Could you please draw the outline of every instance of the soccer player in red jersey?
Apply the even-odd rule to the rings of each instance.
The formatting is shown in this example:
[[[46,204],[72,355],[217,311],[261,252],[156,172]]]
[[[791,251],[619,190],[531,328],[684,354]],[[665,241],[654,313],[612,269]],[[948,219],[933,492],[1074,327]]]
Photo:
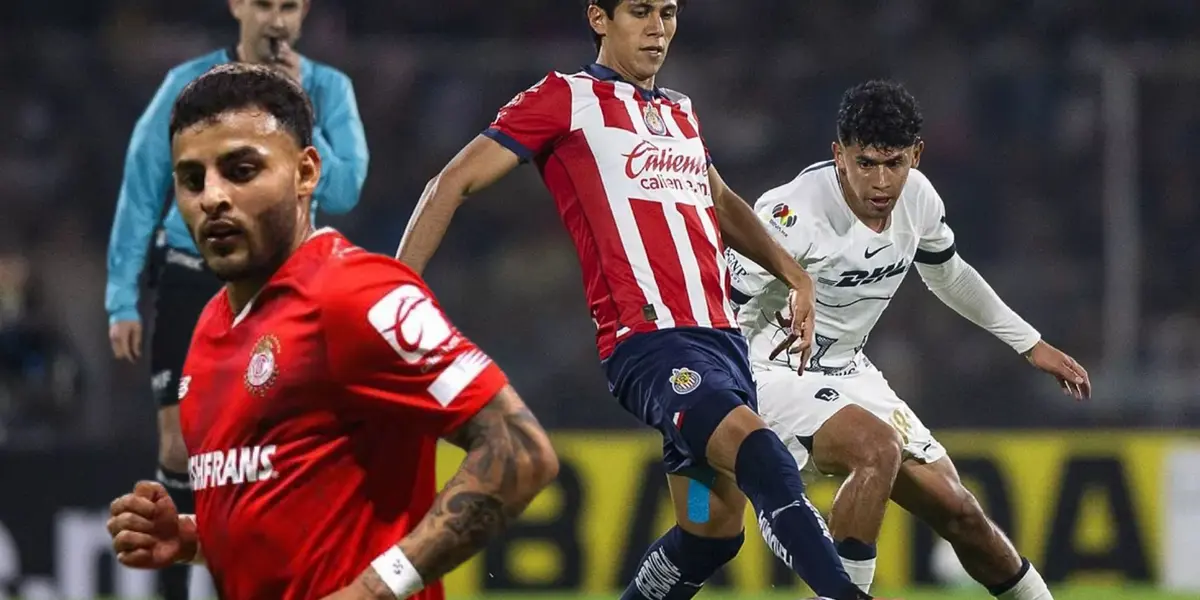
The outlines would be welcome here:
[[[421,278],[395,259],[366,252],[333,230],[313,231],[310,222],[311,197],[320,177],[321,158],[312,145],[312,108],[298,84],[271,69],[244,64],[219,65],[187,86],[176,101],[170,127],[178,206],[209,268],[226,283],[201,314],[180,383],[181,421],[196,498],[196,515],[179,515],[162,485],[144,481],[112,504],[109,528],[120,563],[135,568],[162,568],[181,562],[206,562],[221,597],[228,600],[444,598],[439,578],[473,555],[548,484],[557,473],[557,460],[544,431],[510,386],[503,372],[448,321]],[[435,455],[440,437],[468,451],[461,467],[442,492],[435,494]]]
[[[575,74],[551,73],[507,104],[484,133],[468,144],[426,187],[400,245],[398,257],[420,273],[441,241],[453,214],[465,197],[484,189],[527,160],[535,163],[576,246],[602,361],[612,391],[625,409],[660,431],[678,525],[649,547],[636,576],[621,597],[626,600],[692,598],[707,579],[737,554],[744,540],[743,525],[747,498],[754,507],[761,532],[771,549],[819,594],[836,600],[870,598],[848,579],[823,520],[807,500],[794,458],[756,413],[756,396],[745,340],[737,330],[729,304],[729,275],[723,253],[725,243],[762,265],[789,288],[793,333],[775,350],[809,354],[814,289],[806,272],[771,238],[748,204],[728,188],[709,158],[696,111],[689,97],[654,85],[676,30],[679,0],[592,0],[585,11],[597,43],[598,59]]]

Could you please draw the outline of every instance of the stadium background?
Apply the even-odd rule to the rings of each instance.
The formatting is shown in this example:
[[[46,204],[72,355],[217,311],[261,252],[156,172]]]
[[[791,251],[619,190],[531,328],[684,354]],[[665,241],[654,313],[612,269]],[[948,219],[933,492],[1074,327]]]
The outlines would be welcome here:
[[[840,91],[866,77],[889,76],[906,83],[924,105],[927,151],[922,165],[944,196],[961,251],[1017,310],[1092,372],[1097,398],[1076,405],[999,342],[937,302],[913,275],[873,336],[868,350],[899,392],[950,447],[971,486],[1051,581],[1083,598],[1154,598],[1152,590],[1173,587],[1200,598],[1200,307],[1199,185],[1200,121],[1200,4],[1192,0],[974,0],[820,1],[696,1],[681,17],[681,29],[660,82],[695,98],[715,160],[732,187],[750,200],[827,155]],[[153,468],[154,418],[146,368],[117,365],[108,351],[103,301],[105,248],[127,141],[135,120],[170,65],[235,40],[236,28],[220,0],[8,0],[0,4],[0,457],[0,599],[144,595],[149,578],[111,566],[102,525],[107,501]],[[546,591],[550,598],[613,597],[642,549],[669,519],[653,435],[646,435],[609,397],[597,366],[574,253],[535,171],[528,167],[464,206],[428,276],[454,320],[503,364],[557,441],[564,475],[506,537],[449,579],[451,592],[467,598]],[[362,202],[349,216],[327,221],[372,250],[391,254],[425,181],[510,98],[552,69],[573,70],[594,56],[576,1],[343,0],[315,2],[299,49],[352,75],[373,156]],[[893,508],[882,538],[878,585],[908,598],[986,598],[979,588],[918,595],[910,586],[954,586],[955,566],[924,529]],[[741,598],[802,596],[793,578],[777,573],[756,540],[713,588]],[[812,489],[817,505],[828,506],[834,484],[822,481]],[[457,461],[449,451],[441,458],[444,473]]]

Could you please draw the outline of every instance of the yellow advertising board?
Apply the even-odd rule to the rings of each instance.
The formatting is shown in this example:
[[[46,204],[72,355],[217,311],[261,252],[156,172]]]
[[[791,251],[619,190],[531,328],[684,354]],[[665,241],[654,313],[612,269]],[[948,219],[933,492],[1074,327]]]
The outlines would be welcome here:
[[[938,436],[949,451],[969,488],[1049,581],[1152,581],[1160,564],[1159,545],[1164,525],[1161,511],[1165,456],[1184,433],[1085,432],[941,432]],[[450,594],[469,594],[481,591],[558,590],[603,593],[624,588],[646,546],[673,523],[660,457],[661,443],[655,432],[587,433],[553,434],[562,466],[559,478],[501,538],[445,580]],[[936,581],[935,536],[894,504],[889,507],[879,545],[878,586],[893,587]],[[710,586],[746,592],[789,586],[803,591],[802,584],[768,553],[748,510],[747,541],[740,555]],[[839,481],[828,479],[811,483],[809,496],[817,507],[827,512]],[[447,445],[439,455],[439,480],[447,480],[461,460],[462,452]]]

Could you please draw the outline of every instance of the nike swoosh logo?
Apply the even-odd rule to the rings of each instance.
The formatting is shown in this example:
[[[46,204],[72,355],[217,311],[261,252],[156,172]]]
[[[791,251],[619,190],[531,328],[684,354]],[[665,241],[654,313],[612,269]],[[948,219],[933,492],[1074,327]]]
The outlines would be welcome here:
[[[803,504],[799,501],[795,501],[785,506],[773,511],[770,515],[770,519],[773,520],[781,513],[788,509],[801,506]]]
[[[883,250],[891,246],[893,244],[888,244],[886,245],[875,250],[876,251],[871,251],[869,248],[865,249],[864,255],[867,260],[871,258]]]

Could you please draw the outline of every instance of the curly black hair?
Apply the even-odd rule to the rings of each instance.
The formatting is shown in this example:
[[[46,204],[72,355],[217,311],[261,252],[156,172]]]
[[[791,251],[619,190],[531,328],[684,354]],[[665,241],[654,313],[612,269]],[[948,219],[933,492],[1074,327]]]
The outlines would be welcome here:
[[[615,10],[624,0],[584,0],[585,10],[585,23],[586,21],[586,8],[594,5],[599,6],[611,20],[614,16]],[[596,50],[599,51],[601,45],[602,37],[594,32],[589,26],[588,30],[591,32]],[[678,4],[681,11],[685,6],[688,0],[679,0]]]
[[[198,123],[212,120],[226,112],[255,107],[272,115],[296,140],[301,147],[311,146],[313,142],[314,114],[311,102],[300,85],[288,75],[264,66],[238,62],[217,65],[189,83],[177,97],[170,120],[169,135],[171,139],[180,131]]]
[[[840,144],[885,149],[906,148],[915,145],[919,140],[923,119],[916,99],[899,83],[880,80],[872,80],[849,88],[843,96],[838,112],[837,134]]]

